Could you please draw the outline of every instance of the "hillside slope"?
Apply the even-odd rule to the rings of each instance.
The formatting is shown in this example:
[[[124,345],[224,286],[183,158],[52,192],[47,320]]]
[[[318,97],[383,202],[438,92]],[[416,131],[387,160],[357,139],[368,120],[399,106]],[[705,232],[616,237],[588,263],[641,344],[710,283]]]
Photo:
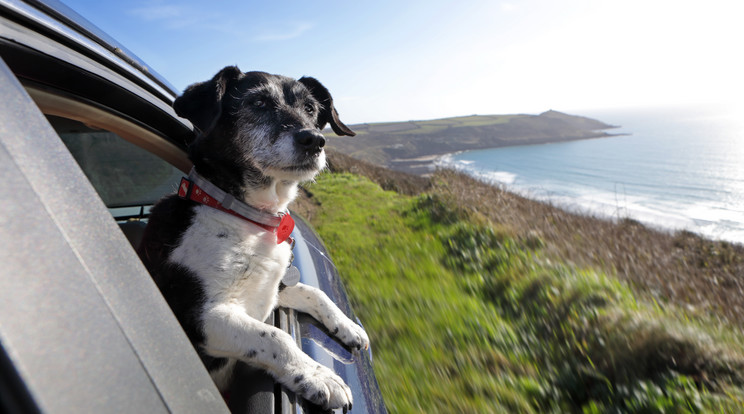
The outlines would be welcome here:
[[[375,369],[390,412],[583,412],[587,413],[744,412],[744,337],[741,329],[743,296],[738,293],[744,264],[742,246],[713,242],[685,233],[670,235],[652,231],[628,220],[618,224],[569,213],[499,190],[452,171],[439,171],[429,179],[394,172],[330,152],[331,170],[306,187],[293,208],[309,219],[324,240],[341,274],[355,309],[370,334],[375,357]]]
[[[536,144],[612,136],[604,130],[616,127],[585,117],[570,115],[551,110],[538,115],[497,115],[460,117],[426,121],[415,121],[392,123],[360,124],[350,126],[358,135],[354,138],[338,138],[329,133],[328,147],[358,159],[370,162],[397,170],[417,174],[431,174],[429,167],[432,157],[460,151],[518,145]]]
[[[553,260],[570,263],[583,267],[594,267],[613,275],[654,296],[659,303],[671,303],[744,326],[744,246],[724,241],[713,241],[686,231],[668,233],[647,227],[631,219],[612,221],[599,217],[571,212],[548,204],[523,197],[477,180],[465,174],[449,170],[438,171],[430,178],[394,171],[329,150],[329,168],[335,172],[349,172],[366,176],[384,189],[407,195],[437,193],[463,208],[511,230],[520,238],[539,236],[544,242],[543,252]],[[306,200],[300,200],[300,205],[307,206]]]

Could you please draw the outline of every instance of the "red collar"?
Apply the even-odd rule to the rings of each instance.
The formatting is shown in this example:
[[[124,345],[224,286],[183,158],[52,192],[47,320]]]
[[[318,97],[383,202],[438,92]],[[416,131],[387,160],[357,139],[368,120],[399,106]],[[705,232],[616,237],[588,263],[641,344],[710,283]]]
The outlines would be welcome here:
[[[278,225],[263,223],[250,218],[229,207],[240,207],[239,210],[251,209],[262,214],[269,214],[256,209],[235,199],[231,196],[225,197],[226,193],[222,192],[222,202],[217,200],[215,197],[207,193],[204,189],[197,185],[194,181],[203,181],[204,179],[198,176],[194,178],[195,171],[192,169],[191,179],[183,177],[179,186],[178,195],[180,198],[190,200],[219,210],[228,213],[245,220],[276,234],[278,244],[288,240],[292,244],[292,239],[290,235],[294,228],[295,223],[288,212],[277,216],[271,215],[270,217],[272,222],[278,222]],[[256,216],[254,211],[251,215]],[[229,201],[225,202],[226,197]],[[214,189],[221,191],[215,187]]]

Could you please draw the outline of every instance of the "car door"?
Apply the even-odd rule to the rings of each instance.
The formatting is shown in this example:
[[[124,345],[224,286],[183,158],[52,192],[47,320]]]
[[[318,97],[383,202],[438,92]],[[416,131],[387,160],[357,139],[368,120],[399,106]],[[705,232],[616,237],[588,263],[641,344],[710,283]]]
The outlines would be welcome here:
[[[5,64],[0,62],[0,167],[3,198],[0,209],[0,333],[3,391],[3,409],[25,412],[148,412],[228,412],[222,399],[156,287],[99,197],[47,121]]]

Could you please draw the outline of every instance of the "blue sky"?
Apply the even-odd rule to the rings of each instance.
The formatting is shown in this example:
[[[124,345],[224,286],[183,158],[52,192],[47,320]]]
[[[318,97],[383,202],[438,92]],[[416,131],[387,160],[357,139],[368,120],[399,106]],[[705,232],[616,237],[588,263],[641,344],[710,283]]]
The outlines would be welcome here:
[[[372,2],[328,1],[140,0],[132,1],[62,0],[128,48],[181,91],[191,83],[207,79],[224,66],[237,64],[243,71],[260,70],[295,77],[314,76],[329,88],[346,123],[397,121],[477,114],[536,113],[551,109],[579,114],[583,111],[619,107],[710,103],[719,103],[731,108],[741,107],[744,90],[744,59],[742,52],[744,2],[736,0],[585,0],[423,1],[383,0]]]

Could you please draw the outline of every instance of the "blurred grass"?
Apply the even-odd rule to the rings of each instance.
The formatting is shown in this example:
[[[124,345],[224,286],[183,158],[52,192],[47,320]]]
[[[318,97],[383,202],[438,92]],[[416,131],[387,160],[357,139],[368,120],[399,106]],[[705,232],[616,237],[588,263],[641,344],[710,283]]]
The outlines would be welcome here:
[[[346,173],[326,173],[305,189],[304,212],[324,240],[342,276],[356,312],[372,338],[377,377],[390,412],[588,412],[744,412],[744,349],[741,331],[719,319],[687,311],[671,303],[661,304],[653,297],[594,266],[586,266],[556,259],[551,250],[552,241],[541,233],[519,231],[506,221],[499,223],[461,200],[452,187],[460,182],[445,174],[436,176],[433,184],[427,186],[411,177],[384,178],[385,186],[399,191],[387,191],[363,176]]]

